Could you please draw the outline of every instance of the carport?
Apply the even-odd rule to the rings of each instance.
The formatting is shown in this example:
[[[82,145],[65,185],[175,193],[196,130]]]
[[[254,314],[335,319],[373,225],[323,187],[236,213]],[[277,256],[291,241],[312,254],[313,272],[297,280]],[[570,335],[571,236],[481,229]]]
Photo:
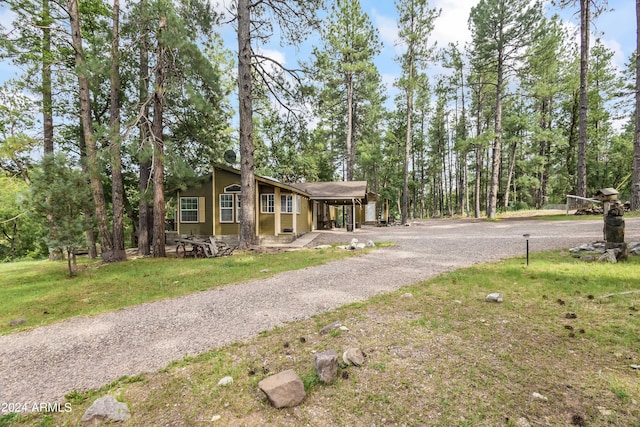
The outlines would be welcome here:
[[[347,216],[351,222],[347,226],[348,230],[353,231],[356,227],[357,209],[359,210],[366,205],[367,193],[367,181],[341,181],[339,182],[323,182],[301,183],[292,184],[290,185],[311,195],[309,200],[313,201],[313,225],[314,229],[324,229],[331,228],[327,214],[329,206],[350,206],[350,215]]]

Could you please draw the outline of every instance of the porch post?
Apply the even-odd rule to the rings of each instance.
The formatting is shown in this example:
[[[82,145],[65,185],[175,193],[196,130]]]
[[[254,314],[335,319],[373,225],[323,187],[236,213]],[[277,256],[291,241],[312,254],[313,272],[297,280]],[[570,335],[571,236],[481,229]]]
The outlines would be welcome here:
[[[312,208],[312,218],[311,231],[313,231],[317,230],[318,202],[314,200],[312,202],[311,200]]]
[[[275,186],[274,193],[274,231],[274,236],[279,236],[281,229],[281,211],[280,206],[280,188]]]
[[[259,238],[260,218],[260,186],[258,182],[256,181],[255,189],[256,187],[255,196],[255,211],[254,209],[255,217],[255,236]]]
[[[297,209],[297,195],[294,193],[292,193],[292,220],[293,236],[297,235],[297,216],[298,218]]]
[[[355,199],[352,198],[352,231],[355,232],[356,216],[355,218],[356,212],[355,203]]]

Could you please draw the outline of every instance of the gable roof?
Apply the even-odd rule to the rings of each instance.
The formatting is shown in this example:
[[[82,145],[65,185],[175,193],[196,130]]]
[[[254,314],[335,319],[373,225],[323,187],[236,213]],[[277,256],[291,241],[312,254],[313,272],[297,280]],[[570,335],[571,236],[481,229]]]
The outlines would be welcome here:
[[[300,193],[305,196],[310,197],[310,194],[303,189],[295,187],[294,185],[288,184],[283,183],[273,178],[266,177],[255,174],[254,177],[257,182],[259,182],[276,187],[280,187],[281,188],[290,191]],[[234,174],[241,175],[241,171],[232,167],[231,167],[217,163],[213,165],[214,169],[218,169],[226,171]]]

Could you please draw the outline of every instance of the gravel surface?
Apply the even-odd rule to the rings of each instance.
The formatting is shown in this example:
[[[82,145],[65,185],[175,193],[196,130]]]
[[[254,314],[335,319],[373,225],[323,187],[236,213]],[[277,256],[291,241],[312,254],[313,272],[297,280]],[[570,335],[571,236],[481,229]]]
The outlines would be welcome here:
[[[414,222],[410,226],[364,227],[353,233],[336,231],[320,232],[309,246],[337,242],[348,242],[354,237],[360,241],[393,242],[397,244],[362,256],[306,269],[278,274],[268,279],[251,281],[169,300],[145,304],[93,317],[80,317],[29,331],[0,337],[0,404],[19,403],[64,402],[64,395],[71,391],[100,387],[123,376],[155,371],[164,367],[171,361],[255,336],[262,331],[379,294],[461,267],[502,258],[523,255],[525,250],[523,234],[530,233],[530,252],[575,246],[602,239],[602,222],[591,220],[560,222],[529,220],[506,220],[495,222],[480,220],[434,220]],[[640,240],[640,218],[626,219],[626,238],[628,242]]]

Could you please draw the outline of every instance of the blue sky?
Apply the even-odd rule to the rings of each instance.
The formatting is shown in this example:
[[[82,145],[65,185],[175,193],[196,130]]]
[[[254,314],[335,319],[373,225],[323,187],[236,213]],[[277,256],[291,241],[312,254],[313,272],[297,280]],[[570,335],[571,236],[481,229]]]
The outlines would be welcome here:
[[[607,47],[614,52],[614,63],[622,70],[635,48],[635,2],[628,0],[608,0],[608,9],[613,9],[602,14],[592,22],[592,43],[598,36]],[[360,0],[363,9],[369,16],[383,43],[383,49],[376,59],[376,63],[390,94],[394,93],[393,83],[399,76],[401,70],[395,58],[402,53],[402,47],[397,45],[397,15],[394,0]],[[431,7],[441,9],[441,15],[436,21],[431,38],[440,46],[445,46],[451,42],[457,42],[462,47],[472,39],[468,28],[468,19],[471,8],[478,3],[478,0],[431,0]],[[311,45],[319,45],[317,38],[311,37],[305,45],[294,48],[284,48],[278,45],[277,41],[270,46],[264,47],[266,53],[290,67],[294,67],[299,59],[307,60]],[[576,43],[579,43],[579,6],[563,10],[551,7],[547,0],[545,8],[548,16],[558,13],[576,35]],[[222,29],[227,47],[236,52],[237,42],[231,27]],[[434,69],[429,74],[439,71],[437,64],[434,64]]]
[[[614,59],[618,67],[623,67],[635,47],[635,2],[628,0],[609,0],[609,8],[615,10],[603,14],[594,23],[592,30],[604,33],[600,36],[606,46],[615,52]],[[376,62],[386,84],[390,90],[399,73],[399,68],[395,59],[402,49],[396,43],[397,30],[395,5],[393,0],[361,0],[362,9],[369,14],[372,22],[377,29],[384,47]],[[470,8],[477,3],[477,0],[431,0],[431,6],[442,9],[442,14],[436,21],[432,37],[440,46],[445,46],[450,42],[457,42],[462,46],[471,39],[467,25]],[[264,47],[264,52],[290,66],[295,66],[299,59],[307,60],[310,46],[319,42],[311,38],[306,44],[297,48],[282,48],[276,40],[273,45]],[[579,23],[579,15],[576,10],[558,11],[568,24],[577,30]],[[221,29],[227,47],[235,51],[237,47],[234,30],[230,26]],[[14,75],[16,71],[9,64],[0,62],[0,83]],[[0,23],[7,27],[12,18],[6,7],[0,6]],[[557,10],[547,6],[547,10],[553,12]],[[224,3],[219,0],[212,0],[213,3]],[[216,7],[224,8],[223,4]]]

